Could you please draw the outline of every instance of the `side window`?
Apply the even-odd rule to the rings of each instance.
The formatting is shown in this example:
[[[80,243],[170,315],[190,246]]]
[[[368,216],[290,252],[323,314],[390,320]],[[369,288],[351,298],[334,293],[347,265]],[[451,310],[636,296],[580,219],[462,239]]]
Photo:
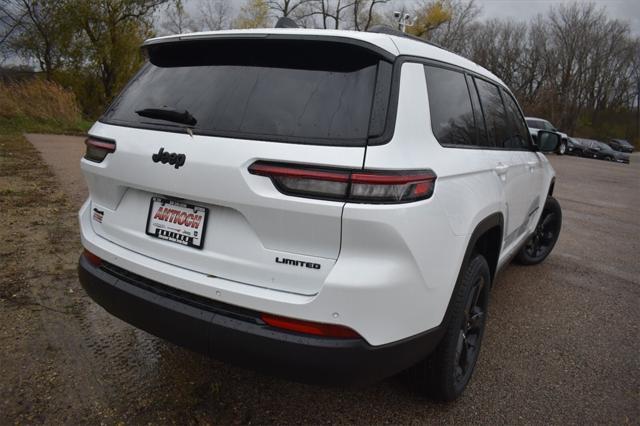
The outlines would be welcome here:
[[[529,137],[529,133],[517,104],[511,95],[504,90],[502,90],[503,98],[508,115],[510,127],[509,136],[505,141],[505,147],[512,148],[530,148]]]
[[[542,121],[536,120],[527,120],[527,123],[528,127],[534,128],[537,129],[544,129],[544,124]]]
[[[425,66],[425,71],[429,101],[432,130],[439,143],[443,145],[476,145],[476,131],[473,110],[464,73],[433,66]]]
[[[500,147],[504,147],[509,134],[509,126],[506,111],[503,104],[499,89],[496,85],[492,84],[480,79],[475,79],[485,119],[489,142],[493,141],[495,146]]]
[[[485,124],[484,114],[481,107],[476,86],[474,81],[472,77],[467,76],[467,82],[471,99],[474,114],[478,133],[478,145],[483,146],[494,146],[493,141],[488,139],[487,132]]]

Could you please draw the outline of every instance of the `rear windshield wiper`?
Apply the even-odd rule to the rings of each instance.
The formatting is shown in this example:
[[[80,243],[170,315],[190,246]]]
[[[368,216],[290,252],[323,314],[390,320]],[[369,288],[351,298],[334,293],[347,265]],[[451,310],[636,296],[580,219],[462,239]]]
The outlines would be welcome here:
[[[139,115],[147,118],[160,119],[180,123],[193,126],[197,123],[197,119],[186,110],[182,111],[166,107],[160,108],[146,108],[134,111]]]

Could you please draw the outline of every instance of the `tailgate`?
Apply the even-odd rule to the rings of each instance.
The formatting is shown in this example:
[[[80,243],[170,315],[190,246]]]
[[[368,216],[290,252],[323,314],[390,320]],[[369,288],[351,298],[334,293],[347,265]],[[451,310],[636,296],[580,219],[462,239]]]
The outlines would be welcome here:
[[[248,173],[249,166],[257,160],[333,167],[362,168],[367,140],[384,129],[371,123],[384,122],[391,81],[391,64],[372,49],[335,39],[284,39],[266,36],[255,39],[216,39],[148,45],[149,60],[89,133],[94,136],[115,140],[116,149],[101,162],[81,161],[90,191],[93,209],[103,212],[91,221],[97,234],[113,242],[150,257],[185,268],[226,279],[289,292],[310,295],[318,292],[340,252],[342,202],[287,196],[278,191],[269,178]],[[183,215],[208,211],[202,248],[157,238],[147,228],[148,221],[154,197],[178,205],[196,206]],[[167,230],[170,239],[177,233]]]
[[[340,248],[342,203],[286,196],[277,191],[269,179],[249,174],[246,168],[258,159],[278,161],[326,164],[355,168],[362,166],[364,148],[296,145],[234,140],[128,128],[97,123],[91,130],[92,135],[108,137],[117,140],[117,151],[98,164],[82,159],[82,168],[89,186],[93,209],[103,212],[101,220],[91,220],[97,234],[117,244],[158,260],[203,273],[239,282],[302,294],[316,294],[337,258]],[[154,195],[208,208],[207,228],[202,250],[155,238],[145,233],[151,200]],[[177,169],[169,164],[155,163],[151,157],[161,149],[186,155],[185,165]],[[320,265],[320,269],[303,267],[277,262],[275,258],[309,262]]]

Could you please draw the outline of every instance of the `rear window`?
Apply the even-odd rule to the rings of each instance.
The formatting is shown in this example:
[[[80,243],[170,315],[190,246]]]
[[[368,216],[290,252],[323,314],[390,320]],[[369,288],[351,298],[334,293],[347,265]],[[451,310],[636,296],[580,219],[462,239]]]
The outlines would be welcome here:
[[[226,39],[148,46],[149,61],[104,114],[100,121],[112,124],[172,131],[182,131],[186,125],[156,118],[143,117],[135,112],[145,109],[169,108],[181,112],[186,111],[197,120],[191,128],[195,134],[301,143],[355,146],[363,146],[367,140],[374,97],[389,90],[376,90],[376,85],[391,85],[390,78],[377,82],[377,71],[382,59],[377,53],[359,46],[334,42],[299,40],[232,40]],[[389,99],[374,103],[386,107]]]

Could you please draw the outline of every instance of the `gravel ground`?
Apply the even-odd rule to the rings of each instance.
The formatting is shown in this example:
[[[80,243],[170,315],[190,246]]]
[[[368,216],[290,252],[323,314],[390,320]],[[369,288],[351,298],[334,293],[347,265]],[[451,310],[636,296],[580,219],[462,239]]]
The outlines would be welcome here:
[[[77,281],[74,269],[80,249],[75,213],[86,193],[77,162],[83,151],[82,138],[42,135],[28,135],[36,150],[21,137],[0,139],[0,209],[1,262],[0,275],[0,377],[0,423],[177,423],[181,424],[274,423],[504,423],[509,424],[552,423],[637,423],[640,416],[640,286],[640,155],[633,155],[631,166],[572,157],[549,156],[557,172],[556,195],[564,211],[563,231],[553,254],[541,265],[532,267],[510,266],[500,275],[491,296],[489,323],[475,376],[463,397],[451,405],[437,404],[413,392],[400,377],[362,388],[325,388],[297,384],[226,365],[182,349],[133,328],[106,313],[87,298]]]

